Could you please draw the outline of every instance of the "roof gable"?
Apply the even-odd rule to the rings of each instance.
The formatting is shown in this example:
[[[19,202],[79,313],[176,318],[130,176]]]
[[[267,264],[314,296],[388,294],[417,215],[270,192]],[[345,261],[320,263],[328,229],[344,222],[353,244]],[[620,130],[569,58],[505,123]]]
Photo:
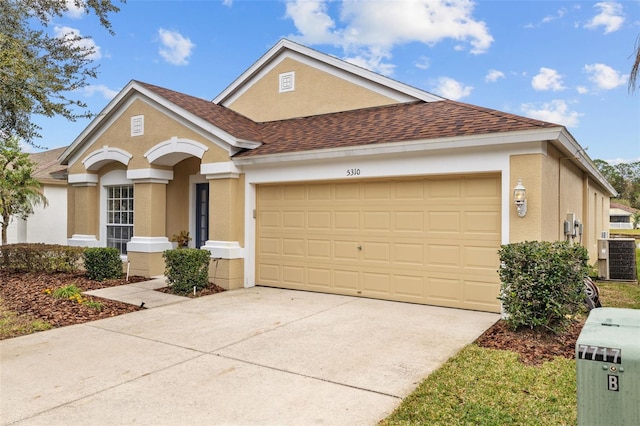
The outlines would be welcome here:
[[[213,102],[220,105],[228,106],[272,69],[285,59],[290,58],[332,74],[352,83],[400,102],[409,102],[419,100],[426,102],[441,101],[443,98],[410,86],[339,59],[293,42],[286,39],[282,39],[216,97]]]

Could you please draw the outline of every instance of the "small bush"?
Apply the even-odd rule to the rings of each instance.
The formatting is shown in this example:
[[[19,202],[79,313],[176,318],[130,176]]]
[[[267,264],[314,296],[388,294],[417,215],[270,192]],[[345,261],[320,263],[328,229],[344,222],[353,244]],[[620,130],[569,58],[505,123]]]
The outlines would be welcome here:
[[[585,296],[583,281],[588,271],[588,254],[584,247],[563,242],[547,242],[529,241],[500,246],[499,255],[502,267],[498,270],[501,281],[501,294],[499,298],[507,315],[506,322],[513,329],[524,327],[534,328],[543,327],[556,331],[561,331],[566,324],[567,318],[580,310]]]
[[[83,257],[86,271],[89,278],[93,280],[102,281],[106,279],[112,279],[121,278],[123,273],[122,262],[119,251],[115,248],[101,247],[89,248],[85,249]]]
[[[79,261],[82,255],[84,249],[79,247],[73,247],[61,245],[36,243],[38,244],[15,244],[0,246],[0,269],[9,271],[26,272],[43,272],[47,273],[64,272],[76,272],[79,268]]]
[[[194,286],[198,290],[208,287],[208,275],[210,252],[206,250],[197,249],[183,248],[184,249],[167,250],[162,254],[166,264],[165,275],[168,283],[174,293],[179,294],[186,294],[193,291]]]

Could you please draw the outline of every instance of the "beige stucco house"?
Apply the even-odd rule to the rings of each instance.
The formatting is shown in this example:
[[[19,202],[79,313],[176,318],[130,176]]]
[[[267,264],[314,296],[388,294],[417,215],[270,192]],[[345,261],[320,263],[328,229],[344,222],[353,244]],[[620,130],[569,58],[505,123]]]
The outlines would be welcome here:
[[[68,242],[73,245],[118,247],[130,263],[131,273],[149,276],[163,273],[162,251],[171,248],[171,236],[189,230],[193,246],[211,251],[211,274],[219,285],[229,288],[263,285],[499,312],[498,249],[501,244],[526,240],[573,240],[586,246],[595,262],[598,236],[609,229],[609,197],[615,193],[565,127],[459,102],[450,101],[286,40],[281,40],[211,102],[139,81],[131,81],[60,157],[68,167]],[[526,201],[518,210],[513,193],[519,181],[526,190]],[[565,220],[575,218],[570,224],[565,235]]]

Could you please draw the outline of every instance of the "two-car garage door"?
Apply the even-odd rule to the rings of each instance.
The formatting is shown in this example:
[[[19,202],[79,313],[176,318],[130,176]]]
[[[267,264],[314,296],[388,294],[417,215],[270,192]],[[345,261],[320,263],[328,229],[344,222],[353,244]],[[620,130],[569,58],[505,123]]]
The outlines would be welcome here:
[[[388,180],[335,181],[293,184],[261,185],[257,187],[257,241],[256,280],[259,285],[351,295],[435,305],[498,312],[498,250],[500,243],[500,175],[471,175]]]

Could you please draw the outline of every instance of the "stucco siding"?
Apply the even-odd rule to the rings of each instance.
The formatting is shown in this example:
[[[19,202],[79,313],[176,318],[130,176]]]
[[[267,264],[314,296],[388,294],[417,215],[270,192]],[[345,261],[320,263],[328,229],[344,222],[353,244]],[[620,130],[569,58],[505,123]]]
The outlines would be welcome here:
[[[523,155],[514,155],[510,156],[510,188],[514,188],[517,184],[520,178],[523,185],[526,189],[527,207],[526,215],[523,217],[519,217],[513,202],[509,203],[510,211],[510,237],[509,239],[511,243],[531,240],[538,240],[542,239],[542,226],[544,206],[543,193],[543,185],[544,183],[542,174],[543,154],[527,154]],[[510,199],[512,202],[512,194],[509,194]]]
[[[190,220],[194,220],[189,217],[190,210],[187,207],[191,205],[190,196],[192,189],[190,186],[190,176],[199,174],[200,160],[194,157],[181,161],[173,167],[174,177],[167,185],[166,204],[166,236],[169,238],[180,233],[182,231],[190,231],[193,239],[193,234],[190,230]]]
[[[331,74],[287,57],[230,104],[229,108],[254,120],[260,122],[307,116],[397,103],[397,101]],[[295,72],[295,90],[279,93],[279,79],[280,73]]]
[[[70,174],[87,172],[82,162],[89,154],[106,146],[121,149],[132,155],[128,165],[128,169],[146,169],[150,167],[149,162],[144,156],[147,151],[161,142],[169,141],[172,137],[193,140],[203,144],[208,147],[202,158],[202,163],[229,161],[229,152],[212,143],[195,131],[141,100],[136,100],[118,116],[116,120],[90,145],[83,149],[77,160],[69,165]],[[144,134],[140,136],[131,136],[131,117],[144,115]]]

